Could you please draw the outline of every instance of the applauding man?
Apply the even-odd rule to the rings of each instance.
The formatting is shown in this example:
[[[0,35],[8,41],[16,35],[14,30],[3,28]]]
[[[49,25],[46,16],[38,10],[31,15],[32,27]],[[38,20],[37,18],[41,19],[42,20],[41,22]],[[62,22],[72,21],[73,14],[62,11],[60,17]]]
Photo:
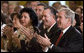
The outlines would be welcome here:
[[[73,21],[75,13],[74,15],[74,12],[72,10],[65,8],[60,10],[59,11],[57,20],[58,24],[58,26],[61,30],[63,32],[59,35],[55,35],[58,36],[59,36],[56,41],[55,43],[54,41],[54,44],[51,42],[49,38],[45,35],[45,37],[38,36],[37,39],[40,44],[45,52],[49,52],[47,51],[54,52],[81,52],[83,45],[83,40],[81,34],[73,27],[72,26]],[[44,12],[46,11],[45,9]],[[55,36],[54,38],[56,38]],[[46,17],[46,19],[47,19],[47,18]],[[45,24],[46,24],[46,23],[45,22]],[[52,31],[52,33],[53,33],[53,32]],[[52,36],[53,36],[53,35],[52,34]],[[53,40],[53,39],[52,38],[52,40]]]

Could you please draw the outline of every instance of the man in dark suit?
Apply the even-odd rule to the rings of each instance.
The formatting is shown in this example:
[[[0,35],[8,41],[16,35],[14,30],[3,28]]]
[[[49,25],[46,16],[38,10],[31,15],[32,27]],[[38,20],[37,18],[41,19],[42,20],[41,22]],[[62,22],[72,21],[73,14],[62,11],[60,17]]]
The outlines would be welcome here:
[[[42,20],[43,20],[44,24],[43,25],[45,30],[44,33],[42,37],[45,37],[44,34],[46,34],[50,38],[50,40],[53,44],[54,40],[53,39],[54,37],[56,37],[56,34],[58,34],[58,31],[60,31],[60,29],[57,27],[56,14],[58,12],[53,8],[52,7],[46,7],[43,12],[43,17],[42,17]],[[37,51],[40,51],[41,52],[39,49],[41,48],[37,49],[38,47],[41,47],[36,45],[41,45],[35,42],[35,39],[34,39],[31,41],[31,44],[34,44],[32,45],[32,48],[34,48],[32,51],[34,51],[34,49],[36,50],[37,49]],[[37,38],[36,41],[37,41]],[[39,34],[41,36],[40,34]],[[32,42],[34,42],[32,43]],[[34,41],[33,40],[34,40]],[[53,40],[53,41],[52,40]],[[42,49],[41,50],[42,50]],[[35,52],[36,52],[36,51]]]
[[[43,3],[39,3],[36,7],[36,13],[38,17],[38,23],[37,30],[38,28],[37,33],[40,34],[42,37],[44,33],[43,23],[42,18],[42,14],[44,10],[45,7],[46,9],[47,5]]]
[[[57,37],[53,37],[55,38],[51,41],[56,40],[52,43],[48,37],[47,36],[46,34],[45,37],[39,36],[37,38],[38,43],[42,46],[44,52],[81,52],[81,51],[83,47],[83,42],[82,35],[73,27],[72,26],[74,15],[75,15],[73,11],[67,8],[66,8],[59,10],[57,21],[58,25],[58,26],[61,30],[62,33],[61,33],[57,39]],[[58,36],[57,34],[56,36]]]
[[[52,43],[53,41],[52,42],[53,37],[57,37],[55,35],[59,34],[58,31],[60,31],[60,30],[57,25],[57,20],[55,19],[57,19],[56,15],[57,17],[56,13],[57,15],[58,11],[54,9],[55,8],[48,6],[50,7],[46,7],[43,12],[43,16],[42,19],[44,23],[44,25],[43,25],[45,30],[46,30],[44,35],[46,34]],[[44,36],[44,37],[45,37],[46,36]]]

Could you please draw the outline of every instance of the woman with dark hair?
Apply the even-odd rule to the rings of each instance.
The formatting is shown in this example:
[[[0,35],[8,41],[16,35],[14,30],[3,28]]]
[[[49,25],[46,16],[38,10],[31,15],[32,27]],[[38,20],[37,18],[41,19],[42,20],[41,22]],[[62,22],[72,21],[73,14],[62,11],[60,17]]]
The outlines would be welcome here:
[[[25,17],[26,15],[30,17],[27,18],[30,19],[31,23],[33,26],[34,27],[36,27],[38,24],[38,18],[36,14],[33,10],[32,8],[25,8],[20,11],[21,17],[21,21],[22,25],[26,26],[25,25],[25,22],[22,21],[24,21],[23,18],[28,19]],[[29,24],[28,23],[28,25],[29,25]]]
[[[37,16],[35,13],[31,8],[24,8],[20,11],[20,15],[18,13],[14,13],[11,15],[12,21],[13,21],[13,27],[17,28],[17,31],[16,32],[12,31],[10,28],[7,29],[6,27],[5,30],[7,33],[6,34],[8,34],[10,36],[11,34],[13,34],[11,41],[12,40],[12,43],[13,45],[12,46],[14,47],[12,49],[10,49],[10,51],[14,51],[15,52],[19,51],[19,52],[27,51],[28,52],[30,47],[31,48],[30,41],[33,39],[33,37],[35,37],[35,35],[36,33],[35,33],[35,27],[37,27],[38,24],[38,19],[37,19]],[[10,33],[10,30],[11,30],[11,33]],[[19,18],[19,19],[18,19]],[[10,29],[10,30],[9,30]],[[6,30],[7,30],[7,31]]]
[[[20,16],[20,22],[17,22],[16,27],[20,31],[21,34],[23,34],[23,36],[21,35],[19,37],[21,37],[20,39],[20,43],[21,43],[21,50],[19,50],[23,52],[23,51],[27,51],[28,52],[30,49],[29,48],[31,48],[30,41],[35,37],[35,32],[36,30],[35,30],[38,24],[38,18],[35,12],[33,11],[33,9],[30,8],[24,8],[20,11],[20,14],[21,16]],[[21,36],[22,36],[22,37]],[[24,38],[23,38],[24,37]]]

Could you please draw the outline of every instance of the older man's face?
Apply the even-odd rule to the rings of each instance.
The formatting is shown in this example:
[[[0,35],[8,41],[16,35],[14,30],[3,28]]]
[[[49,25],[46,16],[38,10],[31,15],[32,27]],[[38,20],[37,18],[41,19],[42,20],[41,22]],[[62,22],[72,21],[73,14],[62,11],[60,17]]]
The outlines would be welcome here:
[[[49,28],[51,25],[51,23],[53,20],[54,19],[51,13],[50,9],[47,9],[43,11],[43,15],[42,19],[44,23],[45,28]]]
[[[69,19],[65,17],[65,13],[66,12],[62,11],[58,13],[57,24],[58,22],[58,27],[62,29],[65,29],[67,26],[69,22]]]

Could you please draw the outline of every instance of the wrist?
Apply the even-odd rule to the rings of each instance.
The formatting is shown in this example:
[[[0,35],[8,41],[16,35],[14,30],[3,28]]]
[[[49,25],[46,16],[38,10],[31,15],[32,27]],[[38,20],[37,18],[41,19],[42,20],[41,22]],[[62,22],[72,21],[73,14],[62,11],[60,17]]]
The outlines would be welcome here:
[[[52,43],[49,47],[51,49],[52,49],[53,45]]]

